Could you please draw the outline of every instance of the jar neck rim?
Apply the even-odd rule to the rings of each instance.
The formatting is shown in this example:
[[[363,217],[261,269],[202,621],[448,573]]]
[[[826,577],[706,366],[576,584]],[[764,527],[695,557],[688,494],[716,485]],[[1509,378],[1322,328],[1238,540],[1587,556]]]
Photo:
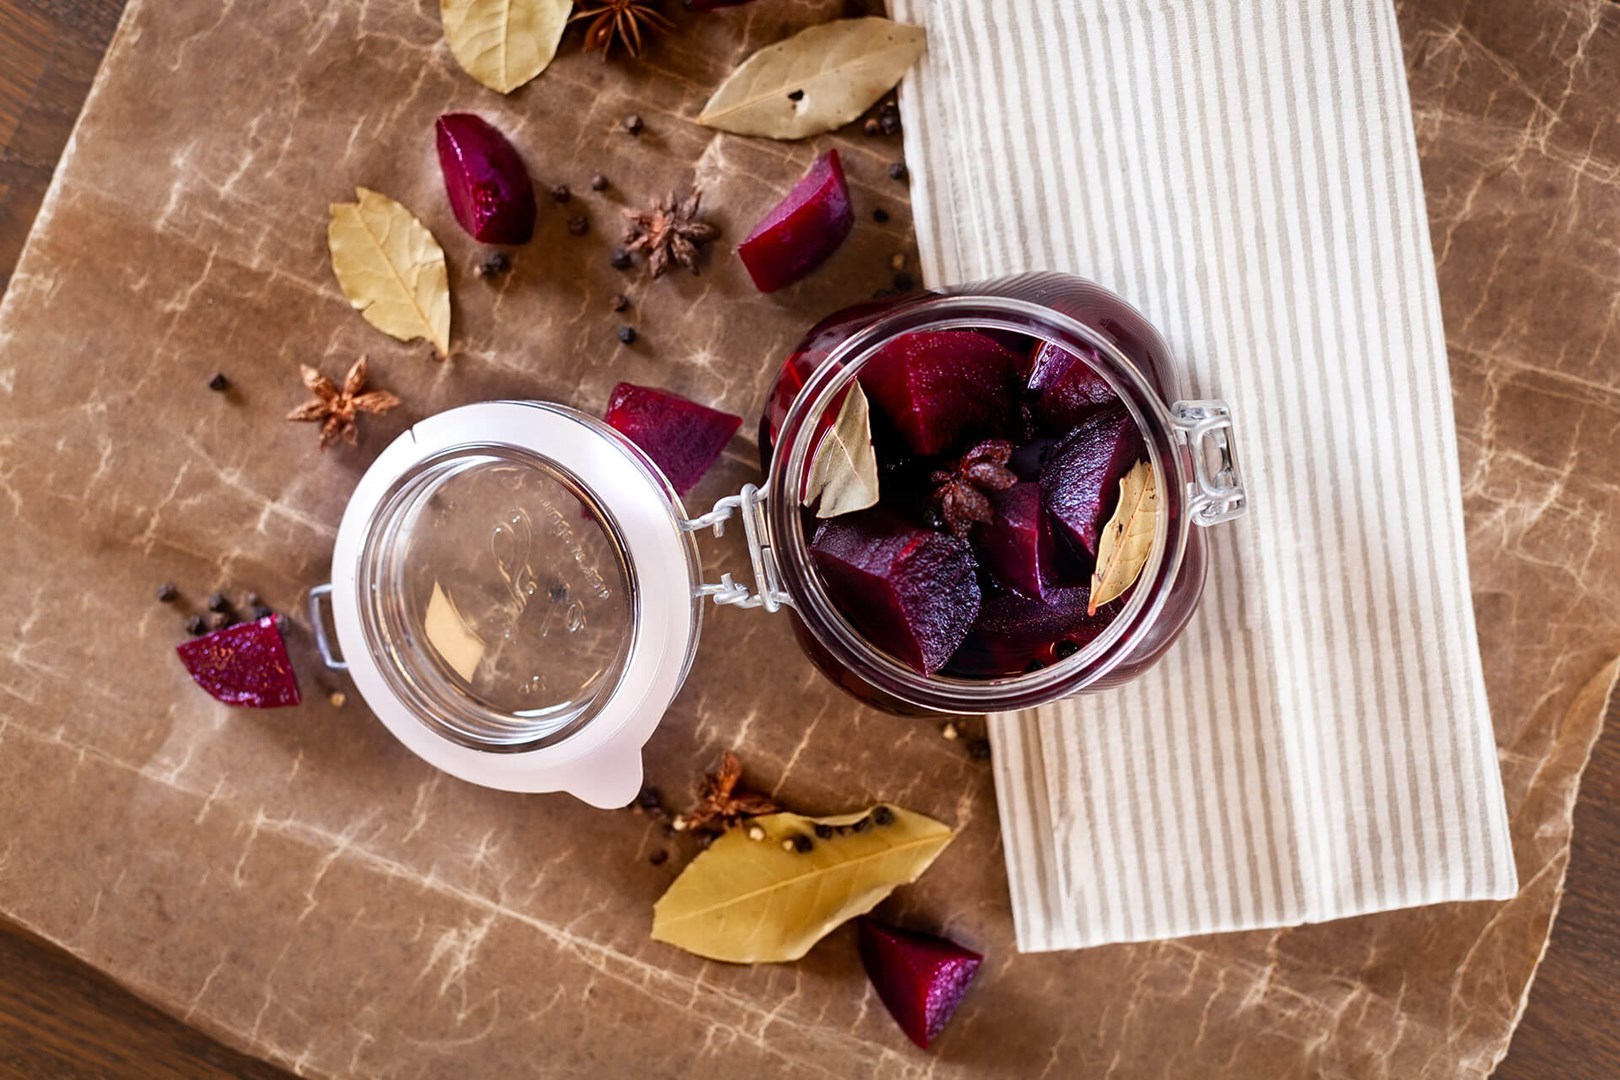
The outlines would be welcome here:
[[[885,312],[835,347],[799,393],[782,424],[769,472],[771,533],[783,550],[777,560],[785,585],[801,618],[816,640],[838,660],[887,693],[911,704],[944,712],[985,713],[1025,708],[1070,695],[1105,678],[1129,653],[1133,644],[1152,626],[1168,599],[1188,542],[1186,464],[1175,440],[1175,424],[1168,406],[1142,371],[1101,331],[1055,309],[1010,296],[970,290],[956,295],[931,294]],[[819,420],[871,359],[887,344],[910,333],[953,329],[1002,330],[1044,340],[1073,352],[1083,348],[1096,358],[1095,369],[1107,380],[1140,428],[1160,493],[1161,505],[1152,552],[1124,608],[1103,633],[1074,655],[1035,672],[992,679],[923,676],[870,644],[837,609],[814,570],[797,493],[809,469]]]

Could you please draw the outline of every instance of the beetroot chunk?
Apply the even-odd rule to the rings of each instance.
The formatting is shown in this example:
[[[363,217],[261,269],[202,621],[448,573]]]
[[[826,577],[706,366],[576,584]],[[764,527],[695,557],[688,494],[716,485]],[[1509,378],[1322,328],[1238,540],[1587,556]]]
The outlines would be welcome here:
[[[256,708],[272,708],[299,705],[300,697],[298,683],[278,627],[281,616],[272,614],[256,620],[237,624],[178,645],[177,652],[184,666],[195,682],[216,699],[228,705]]]
[[[827,260],[845,240],[854,226],[854,213],[838,153],[835,149],[818,159],[782,202],[769,212],[739,245],[738,252],[757,289],[762,292],[772,292],[800,280]]]
[[[1059,444],[1042,471],[1040,481],[1044,504],[1062,533],[1078,549],[1095,557],[1099,535],[1117,503],[1118,482],[1134,464],[1146,456],[1140,429],[1122,407],[1110,409],[1087,418]]]
[[[946,668],[949,674],[983,678],[1017,675],[1032,669],[1032,664],[1046,665],[1080,650],[1103,632],[1121,608],[1120,601],[1101,607],[1095,615],[1088,615],[1089,586],[1081,585],[1048,588],[1044,600],[1005,591],[985,600],[973,628]]]
[[[905,1034],[918,1046],[926,1049],[954,1014],[982,963],[983,956],[946,939],[890,928],[864,917],[859,920],[859,946],[863,965],[878,995]]]
[[[987,335],[965,329],[906,334],[884,346],[866,365],[858,378],[868,394],[899,431],[912,453],[925,456],[941,453],[964,435],[1005,435],[1015,415],[1015,385],[1021,375],[1024,358]]]
[[[1049,518],[1042,505],[1039,483],[1021,482],[1001,491],[987,493],[996,516],[991,522],[978,524],[973,528],[972,541],[980,561],[1003,585],[1032,597],[1041,598],[1058,577],[1061,555]]]
[[[1032,371],[1028,382],[1032,415],[1042,428],[1060,436],[1066,434],[1088,416],[1120,401],[1108,383],[1088,361],[1095,359],[1095,353],[1088,349],[1083,357],[1044,340],[1035,348]]]
[[[686,495],[707,474],[742,423],[741,417],[712,409],[670,392],[621,382],[613,390],[604,420],[635,443],[656,463],[680,495]]]
[[[506,137],[479,116],[463,113],[442,114],[436,122],[437,149],[447,193],[456,220],[469,235],[483,243],[514,245],[527,243],[533,235],[537,211],[532,181],[518,153]]]
[[[873,643],[925,676],[943,666],[966,636],[980,607],[980,593],[972,551],[967,542],[904,522],[880,507],[828,520],[815,534],[810,551],[837,608]]]

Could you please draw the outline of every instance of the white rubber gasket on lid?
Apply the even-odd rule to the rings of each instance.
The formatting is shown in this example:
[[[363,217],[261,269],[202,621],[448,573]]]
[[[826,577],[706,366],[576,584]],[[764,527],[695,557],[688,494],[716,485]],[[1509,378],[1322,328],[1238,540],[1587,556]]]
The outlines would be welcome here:
[[[597,807],[621,807],[632,802],[642,785],[641,751],[684,681],[697,633],[695,559],[670,494],[600,422],[565,407],[535,402],[489,402],[456,408],[419,422],[382,452],[359,482],[346,509],[335,541],[332,570],[332,620],[349,672],[368,705],[396,738],[426,762],[460,779],[483,786],[515,792],[567,792]],[[364,638],[358,592],[359,559],[376,509],[395,483],[418,463],[452,449],[483,445],[510,446],[548,459],[580,480],[612,515],[636,576],[637,594],[630,650],[620,677],[598,714],[579,730],[556,744],[520,752],[484,751],[456,744],[424,724],[391,690]]]

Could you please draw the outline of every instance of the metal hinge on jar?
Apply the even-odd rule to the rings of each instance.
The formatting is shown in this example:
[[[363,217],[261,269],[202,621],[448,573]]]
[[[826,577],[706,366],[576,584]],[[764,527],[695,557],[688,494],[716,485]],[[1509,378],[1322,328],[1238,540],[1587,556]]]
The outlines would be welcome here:
[[[1191,522],[1203,526],[1212,525],[1242,516],[1248,509],[1247,496],[1237,458],[1230,407],[1218,400],[1185,400],[1176,402],[1171,408],[1176,430],[1184,441],[1192,461],[1194,479],[1188,510]]]
[[[769,486],[761,488],[749,483],[736,495],[720,499],[709,513],[682,522],[683,531],[694,532],[712,528],[715,537],[724,536],[725,524],[736,514],[740,514],[751,561],[754,581],[754,590],[735,580],[731,572],[722,573],[719,584],[700,584],[696,595],[712,597],[716,604],[746,608],[760,607],[773,612],[792,604],[789,595],[783,590],[773,550],[767,538],[765,508],[769,495]]]

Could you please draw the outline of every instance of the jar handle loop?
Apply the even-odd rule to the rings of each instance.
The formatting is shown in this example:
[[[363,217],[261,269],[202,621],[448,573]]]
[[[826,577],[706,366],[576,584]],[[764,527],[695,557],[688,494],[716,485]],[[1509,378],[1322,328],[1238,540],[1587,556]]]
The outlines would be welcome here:
[[[716,537],[724,536],[726,523],[736,514],[740,514],[751,561],[755,587],[752,591],[728,572],[722,574],[719,584],[705,583],[698,586],[696,595],[712,597],[717,605],[747,608],[762,607],[771,613],[792,604],[791,598],[782,587],[774,553],[766,531],[765,505],[769,497],[769,484],[762,488],[748,483],[737,495],[721,498],[709,513],[682,522],[683,531],[694,532],[711,529]]]
[[[1205,527],[1240,517],[1248,511],[1248,500],[1236,452],[1231,411],[1227,403],[1217,400],[1186,400],[1176,402],[1171,409],[1178,431],[1185,442],[1192,461],[1194,480],[1188,515],[1193,523]]]
[[[335,655],[328,634],[328,623],[323,602],[332,595],[333,587],[329,582],[310,589],[308,597],[308,611],[317,647],[323,662],[328,669],[336,671],[348,670],[348,663]]]

